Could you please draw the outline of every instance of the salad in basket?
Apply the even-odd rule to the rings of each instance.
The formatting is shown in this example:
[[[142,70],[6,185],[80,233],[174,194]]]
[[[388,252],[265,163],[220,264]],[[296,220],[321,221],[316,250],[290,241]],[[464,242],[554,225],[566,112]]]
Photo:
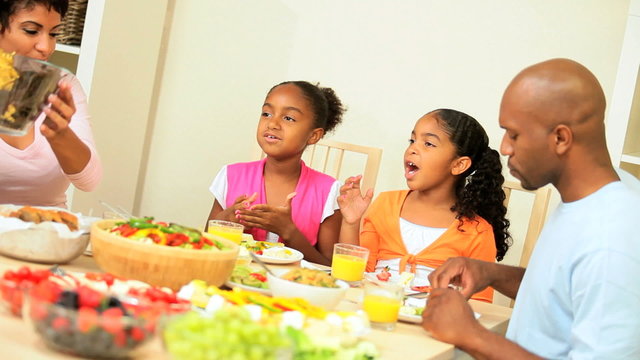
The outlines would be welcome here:
[[[108,231],[129,239],[139,241],[145,243],[189,249],[218,250],[225,250],[229,248],[221,242],[212,237],[208,237],[205,233],[188,227],[173,223],[154,221],[154,217],[146,217],[142,218],[132,218],[125,222],[118,222]]]

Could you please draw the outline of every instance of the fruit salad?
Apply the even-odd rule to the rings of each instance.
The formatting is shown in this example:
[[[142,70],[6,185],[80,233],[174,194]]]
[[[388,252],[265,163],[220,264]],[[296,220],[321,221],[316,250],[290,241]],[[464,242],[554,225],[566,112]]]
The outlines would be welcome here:
[[[33,286],[28,292],[29,299],[28,316],[36,331],[48,346],[54,349],[89,357],[111,358],[127,356],[131,350],[153,337],[159,318],[183,313],[191,309],[191,304],[187,301],[178,299],[175,293],[169,289],[152,287],[138,281],[130,281],[118,278],[112,275],[95,273],[75,274],[68,273],[63,275],[52,274],[46,279]]]

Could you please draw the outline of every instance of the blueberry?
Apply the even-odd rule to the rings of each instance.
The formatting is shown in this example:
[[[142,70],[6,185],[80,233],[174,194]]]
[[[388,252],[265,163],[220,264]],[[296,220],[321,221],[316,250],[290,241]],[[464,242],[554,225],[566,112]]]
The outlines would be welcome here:
[[[56,303],[63,307],[71,309],[78,309],[79,306],[78,301],[78,294],[74,291],[68,291],[66,290],[61,293],[57,302]]]

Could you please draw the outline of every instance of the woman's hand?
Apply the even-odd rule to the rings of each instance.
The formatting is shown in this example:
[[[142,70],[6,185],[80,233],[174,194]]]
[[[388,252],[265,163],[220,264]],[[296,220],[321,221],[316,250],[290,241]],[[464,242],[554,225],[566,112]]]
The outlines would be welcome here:
[[[48,99],[50,107],[44,107],[44,112],[47,116],[40,128],[41,134],[50,141],[60,138],[63,138],[65,133],[69,131],[69,124],[73,115],[76,111],[70,84],[61,80],[58,86],[58,93],[49,95]]]
[[[262,204],[254,205],[247,209],[239,209],[236,213],[240,223],[248,227],[254,227],[266,230],[279,235],[283,239],[288,239],[297,229],[291,217],[291,205],[292,199],[296,196],[295,192],[288,195],[284,206],[274,206],[266,204]]]
[[[350,225],[358,223],[364,214],[371,202],[373,197],[373,189],[368,189],[365,195],[362,195],[360,187],[360,182],[362,178],[362,174],[354,177],[350,177],[346,180],[344,185],[340,189],[340,195],[338,198],[338,202],[343,219],[343,221]]]

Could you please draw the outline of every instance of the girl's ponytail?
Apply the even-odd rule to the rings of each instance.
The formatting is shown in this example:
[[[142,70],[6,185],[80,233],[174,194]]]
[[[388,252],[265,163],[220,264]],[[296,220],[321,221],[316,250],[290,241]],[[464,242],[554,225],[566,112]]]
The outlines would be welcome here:
[[[504,180],[502,173],[502,165],[500,161],[500,157],[497,151],[487,147],[478,158],[475,162],[474,170],[466,177],[462,187],[458,187],[458,204],[455,205],[461,209],[467,209],[486,220],[492,226],[497,250],[496,258],[497,262],[502,260],[512,242],[508,229],[510,222],[505,218],[507,209],[504,205],[505,195],[504,191],[502,187]]]

